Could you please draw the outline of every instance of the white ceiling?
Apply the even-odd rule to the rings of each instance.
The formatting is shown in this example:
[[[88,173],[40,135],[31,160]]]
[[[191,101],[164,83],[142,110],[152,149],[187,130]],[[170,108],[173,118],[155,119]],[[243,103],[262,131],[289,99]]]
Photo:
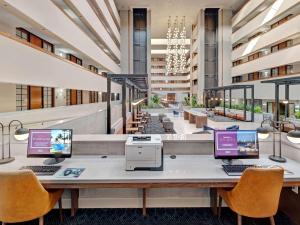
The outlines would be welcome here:
[[[197,14],[201,8],[220,8],[236,10],[240,8],[247,0],[115,0],[118,10],[127,10],[135,7],[139,8],[143,7],[151,9],[151,23],[152,27],[151,32],[151,38],[165,38],[167,29],[167,25],[169,16],[172,16],[173,20],[177,16],[180,18],[185,15],[186,19],[186,25],[188,37],[190,37],[191,31],[191,25],[195,22]]]

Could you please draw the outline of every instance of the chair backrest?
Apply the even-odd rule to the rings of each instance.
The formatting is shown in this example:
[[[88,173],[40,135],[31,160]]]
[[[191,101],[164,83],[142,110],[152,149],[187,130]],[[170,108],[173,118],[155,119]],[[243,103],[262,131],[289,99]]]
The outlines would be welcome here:
[[[234,208],[240,215],[257,218],[268,217],[275,215],[278,209],[279,200],[281,191],[283,184],[283,180],[284,170],[281,168],[272,168],[268,169],[260,168],[248,168],[243,174],[239,182],[235,187],[230,193],[232,201],[231,201]]]
[[[20,171],[6,172],[0,172],[0,221],[19,221],[15,218],[20,218],[19,222],[22,221],[22,218],[30,218],[30,213],[35,214],[43,209],[43,203],[48,197],[48,193],[43,187],[38,180],[32,171],[28,170],[18,170]]]

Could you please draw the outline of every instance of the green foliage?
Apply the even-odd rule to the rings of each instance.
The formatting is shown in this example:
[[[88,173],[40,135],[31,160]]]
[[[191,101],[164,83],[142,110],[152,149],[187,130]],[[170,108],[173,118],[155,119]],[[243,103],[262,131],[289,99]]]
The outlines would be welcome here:
[[[197,97],[196,96],[192,96],[191,98],[191,102],[190,100],[191,104],[190,102],[192,108],[203,108],[206,106],[203,104],[199,104],[197,100]]]
[[[148,104],[149,105],[143,104],[142,107],[144,109],[150,109],[161,108],[163,107],[159,104],[154,104],[154,103],[150,101]]]
[[[143,108],[145,109],[150,108],[148,109],[155,108],[162,108],[161,104],[160,106],[161,100],[158,95],[154,95],[152,96],[151,97],[149,102],[148,100],[148,105],[143,104],[142,107]]]
[[[190,98],[188,97],[184,97],[184,105],[189,106],[191,105],[190,100]]]
[[[151,98],[151,102],[155,104],[160,104],[161,101],[158,95],[153,95]]]
[[[231,107],[233,109],[240,110],[244,110],[244,104],[242,103],[238,103],[240,104],[232,104]],[[251,110],[251,106],[250,105],[246,105],[246,111],[250,111]],[[225,104],[227,105],[224,107],[229,108],[229,104]]]
[[[298,119],[300,119],[300,111],[299,111],[295,113],[295,117]]]
[[[254,108],[254,113],[262,113],[263,112],[261,106],[259,105],[255,105]]]
[[[198,105],[197,101],[197,97],[196,96],[192,96],[191,100],[191,104],[192,108],[196,108]]]

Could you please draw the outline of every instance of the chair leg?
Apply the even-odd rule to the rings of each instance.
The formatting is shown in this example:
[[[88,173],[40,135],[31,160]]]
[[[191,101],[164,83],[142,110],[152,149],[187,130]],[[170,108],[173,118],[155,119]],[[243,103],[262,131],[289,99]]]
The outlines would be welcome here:
[[[237,217],[238,221],[238,225],[242,225],[242,216],[238,214],[237,216],[238,218]]]
[[[62,204],[62,198],[60,198],[58,202],[59,206],[59,207],[60,221],[63,222],[63,217]]]
[[[222,198],[223,197],[219,196],[219,200],[218,209],[218,218],[222,217],[221,216],[222,202]]]
[[[271,218],[270,216],[270,221],[271,225],[275,225],[275,221],[273,215]]]
[[[39,225],[44,225],[44,217],[43,216],[39,218]]]

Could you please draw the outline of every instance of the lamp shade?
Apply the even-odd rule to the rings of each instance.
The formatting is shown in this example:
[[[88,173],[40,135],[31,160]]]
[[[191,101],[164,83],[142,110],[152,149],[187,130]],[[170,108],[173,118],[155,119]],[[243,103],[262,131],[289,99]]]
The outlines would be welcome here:
[[[257,128],[258,138],[261,139],[265,139],[269,137],[269,129],[265,127],[259,127]]]
[[[23,141],[28,139],[29,134],[29,130],[26,128],[20,127],[22,128],[17,129],[15,132],[14,136],[17,141]]]
[[[287,135],[287,139],[292,143],[296,144],[300,144],[300,131],[296,130],[294,130],[290,131]]]

